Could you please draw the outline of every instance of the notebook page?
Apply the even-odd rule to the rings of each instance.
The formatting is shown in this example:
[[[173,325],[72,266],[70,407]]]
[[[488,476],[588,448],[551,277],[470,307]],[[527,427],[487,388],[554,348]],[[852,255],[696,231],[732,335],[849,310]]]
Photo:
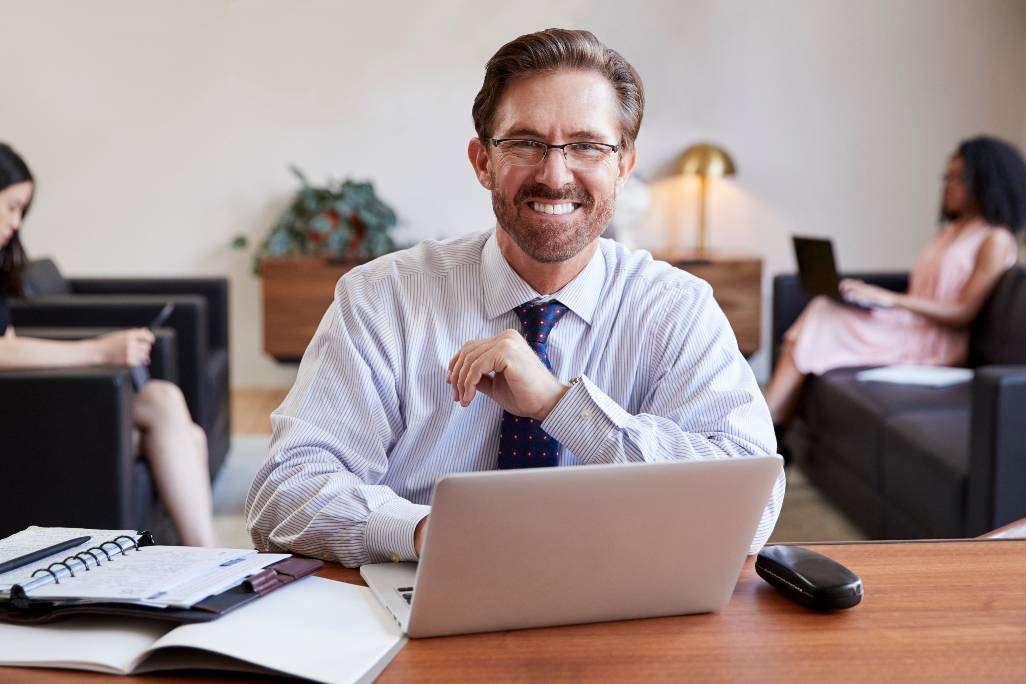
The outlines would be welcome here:
[[[7,597],[10,589],[13,585],[28,581],[35,570],[46,567],[52,563],[61,561],[69,556],[122,535],[127,535],[134,539],[138,539],[138,532],[133,530],[114,530],[64,527],[46,527],[32,526],[0,541],[0,563],[70,539],[82,536],[89,536],[91,540],[77,547],[59,552],[41,560],[5,573],[0,574],[0,597]]]
[[[225,564],[255,555],[256,550],[224,549],[166,546],[150,546],[115,557],[89,572],[78,572],[75,577],[63,578],[59,584],[50,584],[30,590],[29,595],[31,599],[143,602],[175,586],[217,569]]]
[[[0,665],[47,667],[64,667],[112,673],[126,674],[131,670],[140,655],[160,637],[176,626],[162,621],[96,617],[78,617],[50,625],[15,625],[0,623]]]
[[[231,612],[212,622],[182,625],[158,640],[149,650],[153,654],[170,647],[188,647],[222,654],[262,667],[321,682],[346,682],[369,681],[399,650],[406,640],[398,625],[367,588],[317,577],[306,577]],[[157,658],[143,660],[135,671],[144,672],[164,666]]]

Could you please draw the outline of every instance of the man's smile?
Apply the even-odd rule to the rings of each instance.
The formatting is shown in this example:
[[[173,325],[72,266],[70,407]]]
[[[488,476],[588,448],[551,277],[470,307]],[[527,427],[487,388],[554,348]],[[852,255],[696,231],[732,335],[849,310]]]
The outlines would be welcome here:
[[[559,216],[568,215],[576,211],[582,205],[579,203],[563,201],[557,202],[553,201],[533,200],[526,201],[527,206],[535,212],[541,214]]]

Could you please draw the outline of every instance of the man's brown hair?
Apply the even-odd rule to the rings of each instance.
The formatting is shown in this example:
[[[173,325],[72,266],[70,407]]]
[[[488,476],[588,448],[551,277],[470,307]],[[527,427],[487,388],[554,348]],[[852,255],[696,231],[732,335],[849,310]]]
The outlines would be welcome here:
[[[477,136],[484,141],[492,135],[491,129],[498,104],[509,81],[541,73],[550,73],[562,70],[589,70],[598,72],[606,77],[616,93],[620,105],[621,137],[619,143],[628,149],[633,148],[642,120],[644,105],[644,91],[642,82],[636,70],[617,52],[607,47],[589,31],[554,28],[521,36],[501,47],[487,63],[483,84],[473,103],[472,114]]]

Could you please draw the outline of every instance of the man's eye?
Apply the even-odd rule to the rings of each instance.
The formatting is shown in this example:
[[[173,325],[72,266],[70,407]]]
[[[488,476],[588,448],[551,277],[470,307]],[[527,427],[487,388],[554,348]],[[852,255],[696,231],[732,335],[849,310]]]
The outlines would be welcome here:
[[[513,149],[533,149],[539,146],[540,144],[534,141],[524,140],[517,140],[511,141]]]

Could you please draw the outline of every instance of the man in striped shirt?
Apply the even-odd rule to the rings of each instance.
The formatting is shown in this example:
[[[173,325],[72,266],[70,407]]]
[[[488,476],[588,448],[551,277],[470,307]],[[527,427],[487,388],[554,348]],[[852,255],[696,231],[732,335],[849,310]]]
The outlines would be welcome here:
[[[245,505],[248,524],[256,548],[289,550],[357,566],[368,562],[417,560],[434,481],[447,473],[510,467],[725,458],[776,451],[768,408],[707,283],[601,237],[610,220],[616,197],[634,166],[644,100],[640,77],[626,61],[587,32],[553,29],[523,36],[502,47],[490,61],[472,111],[477,134],[467,149],[476,178],[491,194],[497,221],[494,230],[420,245],[355,268],[338,282],[334,299],[304,357],[293,390],[272,417],[273,435],[269,457],[256,477]],[[783,497],[784,477],[780,474],[749,551],[757,552],[773,529]]]

